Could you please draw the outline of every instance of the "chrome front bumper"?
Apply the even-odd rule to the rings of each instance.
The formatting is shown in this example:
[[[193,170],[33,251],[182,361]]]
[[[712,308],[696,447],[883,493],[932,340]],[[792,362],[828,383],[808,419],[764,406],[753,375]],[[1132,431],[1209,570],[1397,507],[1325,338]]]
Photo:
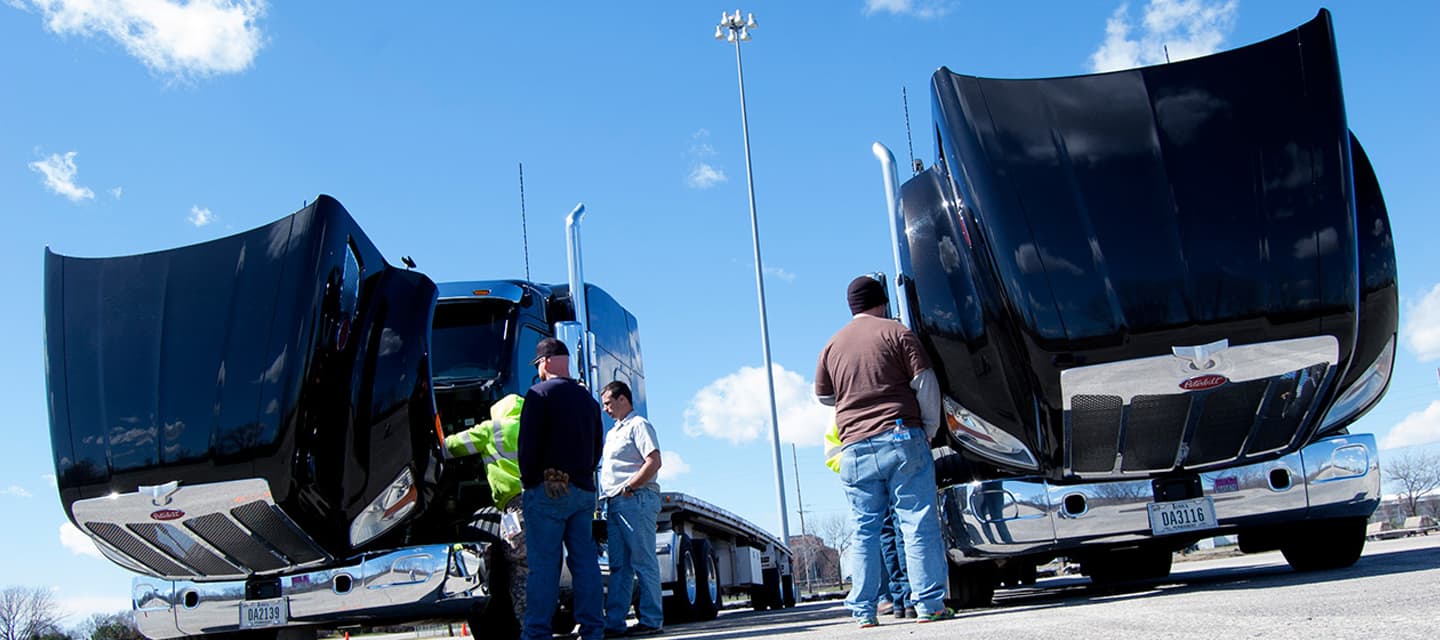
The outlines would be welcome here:
[[[943,528],[954,560],[1073,550],[1090,545],[1124,543],[1152,539],[1147,505],[1154,501],[1150,479],[1066,485],[1056,485],[1042,478],[1020,478],[968,483],[941,489],[940,500]],[[1206,532],[1220,536],[1247,527],[1347,516],[1369,516],[1379,503],[1381,479],[1375,440],[1372,434],[1353,434],[1325,438],[1299,451],[1272,461],[1200,474],[1203,495],[1212,497],[1219,526]]]
[[[369,620],[463,617],[487,600],[483,543],[466,543],[455,545],[427,545],[365,555],[323,569],[278,577],[278,594],[271,579],[269,594],[253,587],[248,599],[246,581],[204,582],[174,581],[138,576],[132,583],[133,608],[138,629],[147,637],[158,639],[240,630],[242,602],[281,599],[288,621],[268,628],[360,623]]]

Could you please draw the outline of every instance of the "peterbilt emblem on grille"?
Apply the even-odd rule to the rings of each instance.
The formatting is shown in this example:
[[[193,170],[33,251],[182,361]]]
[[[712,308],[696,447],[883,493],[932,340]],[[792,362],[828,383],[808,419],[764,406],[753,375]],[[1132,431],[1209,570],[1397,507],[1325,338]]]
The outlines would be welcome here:
[[[138,493],[145,495],[149,495],[152,499],[152,504],[158,507],[167,505],[171,503],[173,494],[177,492],[179,487],[179,481],[172,481],[161,485],[147,486],[142,485],[138,487]]]
[[[161,509],[151,513],[150,517],[155,520],[164,521],[176,520],[184,516],[186,512],[176,509]]]
[[[1230,382],[1225,376],[1212,374],[1193,377],[1182,382],[1178,385],[1182,389],[1194,391],[1211,389]]]
[[[1228,339],[1223,339],[1218,341],[1202,345],[1186,346],[1172,346],[1172,352],[1175,357],[1189,361],[1189,368],[1193,370],[1209,370],[1216,365],[1214,357],[1228,348]]]

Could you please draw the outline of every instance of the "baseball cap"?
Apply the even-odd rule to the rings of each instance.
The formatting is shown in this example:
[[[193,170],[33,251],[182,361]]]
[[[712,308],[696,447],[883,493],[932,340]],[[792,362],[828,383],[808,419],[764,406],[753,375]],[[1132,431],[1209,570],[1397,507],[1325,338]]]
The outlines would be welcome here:
[[[538,365],[541,359],[548,357],[561,356],[569,356],[569,350],[563,342],[555,338],[548,337],[541,340],[537,345],[532,365]]]

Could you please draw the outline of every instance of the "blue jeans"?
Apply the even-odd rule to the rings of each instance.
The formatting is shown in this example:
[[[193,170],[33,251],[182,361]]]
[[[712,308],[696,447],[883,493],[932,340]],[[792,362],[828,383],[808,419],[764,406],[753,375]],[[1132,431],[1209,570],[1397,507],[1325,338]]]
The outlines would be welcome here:
[[[914,606],[910,601],[910,588],[904,560],[904,544],[896,528],[893,508],[887,512],[880,535],[884,566],[888,579],[888,596],[896,609],[902,609],[907,606]],[[882,596],[881,600],[888,599]]]
[[[553,634],[552,619],[558,604],[561,557],[565,556],[572,579],[575,617],[580,626],[581,640],[602,640],[604,632],[602,599],[603,595],[596,545],[592,536],[592,522],[596,493],[578,488],[572,484],[567,495],[557,498],[549,498],[541,485],[522,492],[525,534],[530,572],[526,584],[527,605],[523,622],[522,640],[550,640]]]
[[[890,432],[844,446],[842,453],[840,475],[851,510],[855,531],[852,550],[852,589],[845,602],[855,618],[875,617],[878,598],[887,578],[882,557],[881,532],[888,509],[893,509],[897,527],[903,538],[905,563],[913,602],[920,616],[943,611],[947,562],[938,519],[934,465],[923,430],[912,427],[904,432],[909,438],[902,438]]]
[[[652,490],[647,489],[636,492],[632,497],[617,496],[607,500],[607,528],[610,577],[606,600],[606,628],[616,632],[626,629],[626,615],[630,607],[634,584],[638,580],[639,599],[637,607],[639,623],[656,628],[663,627],[662,595],[658,559],[656,553],[656,523],[660,509],[660,495]]]

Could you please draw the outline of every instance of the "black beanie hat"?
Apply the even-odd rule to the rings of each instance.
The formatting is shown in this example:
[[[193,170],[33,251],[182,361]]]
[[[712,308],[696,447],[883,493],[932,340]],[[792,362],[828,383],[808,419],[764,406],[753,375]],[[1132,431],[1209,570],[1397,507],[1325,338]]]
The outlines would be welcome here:
[[[857,314],[867,309],[886,304],[888,300],[884,287],[880,282],[869,276],[859,276],[850,283],[847,292],[847,300],[852,314]]]

